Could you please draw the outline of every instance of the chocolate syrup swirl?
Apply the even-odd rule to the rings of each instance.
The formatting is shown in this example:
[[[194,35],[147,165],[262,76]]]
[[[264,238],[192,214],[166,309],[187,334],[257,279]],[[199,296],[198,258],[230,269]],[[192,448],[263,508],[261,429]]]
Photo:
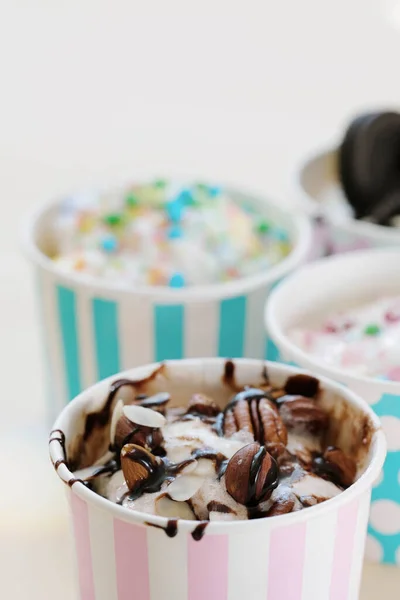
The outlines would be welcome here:
[[[259,504],[264,498],[278,486],[279,480],[279,470],[275,459],[271,456],[271,465],[260,492],[256,495],[256,490],[258,478],[263,460],[267,453],[266,447],[262,446],[254,456],[250,467],[248,489],[248,496],[249,500],[247,504],[250,506]]]

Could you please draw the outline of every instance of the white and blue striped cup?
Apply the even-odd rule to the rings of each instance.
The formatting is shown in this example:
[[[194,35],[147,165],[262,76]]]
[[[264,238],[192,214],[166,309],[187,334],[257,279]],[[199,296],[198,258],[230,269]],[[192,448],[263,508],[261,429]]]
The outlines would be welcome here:
[[[276,349],[266,337],[263,326],[263,311],[267,295],[273,286],[286,275],[308,259],[312,239],[310,224],[305,217],[294,215],[262,199],[229,191],[237,199],[244,197],[287,232],[293,244],[293,250],[285,259],[267,271],[232,282],[176,290],[165,287],[135,287],[122,282],[115,283],[84,275],[64,272],[45,254],[55,247],[52,225],[59,203],[53,202],[38,211],[29,221],[25,237],[28,255],[36,270],[50,391],[50,416],[57,414],[67,402],[96,381],[123,370],[139,365],[167,359],[226,356],[274,359]]]

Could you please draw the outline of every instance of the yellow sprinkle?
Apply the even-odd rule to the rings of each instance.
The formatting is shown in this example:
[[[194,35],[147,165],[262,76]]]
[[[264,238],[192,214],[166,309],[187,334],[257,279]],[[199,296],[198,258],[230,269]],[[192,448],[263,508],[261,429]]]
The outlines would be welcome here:
[[[85,267],[85,262],[83,258],[79,258],[75,261],[74,265],[74,269],[79,271],[84,269]]]

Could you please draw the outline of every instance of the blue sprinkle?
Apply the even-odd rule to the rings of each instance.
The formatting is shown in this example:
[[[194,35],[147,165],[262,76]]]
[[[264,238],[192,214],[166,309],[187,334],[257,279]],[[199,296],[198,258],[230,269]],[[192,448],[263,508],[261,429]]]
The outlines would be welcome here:
[[[117,239],[113,236],[111,235],[107,235],[102,238],[101,243],[102,248],[107,252],[111,253],[115,251],[117,249],[118,245]]]
[[[169,239],[177,239],[182,237],[183,236],[183,232],[180,226],[178,225],[172,225],[169,230],[167,235]]]
[[[185,281],[183,275],[180,273],[176,273],[171,276],[169,283],[170,287],[177,288],[181,288],[185,286]]]
[[[182,204],[180,205],[192,205],[193,203],[193,197],[192,192],[188,189],[183,189],[177,196],[174,202],[178,202]]]
[[[270,236],[277,241],[282,242],[287,242],[288,240],[288,234],[285,230],[277,228],[275,228],[270,232]]]
[[[389,377],[385,375],[380,375],[376,377],[376,379],[384,381],[389,381]]]
[[[218,186],[208,186],[208,192],[211,197],[215,197],[221,194],[221,188]]]
[[[166,211],[170,220],[176,223],[180,221],[182,217],[182,213],[184,208],[183,204],[177,199],[175,200],[167,203],[166,207]]]

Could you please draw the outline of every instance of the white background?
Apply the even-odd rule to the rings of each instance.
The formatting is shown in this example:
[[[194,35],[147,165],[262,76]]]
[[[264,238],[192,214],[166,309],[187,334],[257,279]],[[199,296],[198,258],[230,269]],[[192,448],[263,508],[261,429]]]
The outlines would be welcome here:
[[[43,372],[29,267],[19,251],[18,224],[31,208],[52,196],[92,182],[104,182],[144,170],[159,173],[192,173],[257,188],[284,202],[296,202],[291,192],[291,174],[296,163],[312,149],[338,140],[345,122],[358,110],[400,105],[400,5],[394,0],[279,0],[144,0],[0,0],[0,312],[1,394],[0,443],[1,460],[0,519],[0,596],[9,599],[45,600],[55,595],[58,600],[73,600],[66,511],[61,490],[47,460]],[[400,570],[369,567],[365,572],[362,600],[398,598]]]

